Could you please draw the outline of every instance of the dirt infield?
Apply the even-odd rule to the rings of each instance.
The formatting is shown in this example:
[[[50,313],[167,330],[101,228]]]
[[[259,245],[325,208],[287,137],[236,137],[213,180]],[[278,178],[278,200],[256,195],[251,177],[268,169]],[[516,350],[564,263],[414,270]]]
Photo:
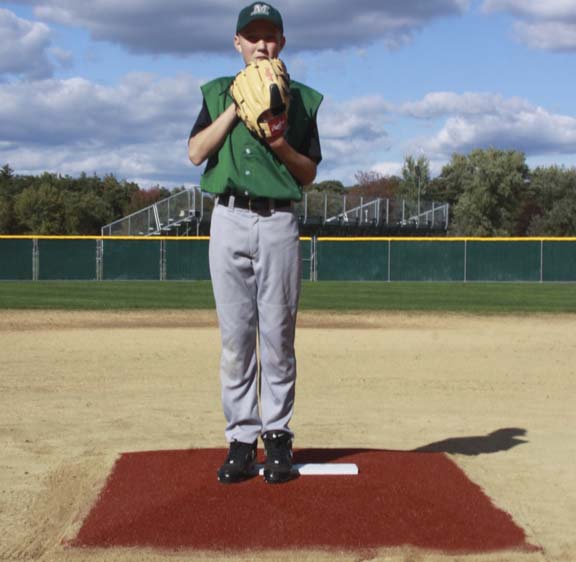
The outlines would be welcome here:
[[[299,369],[296,415],[293,423],[297,447],[362,447],[406,451],[416,450],[446,452],[499,508],[509,513],[540,552],[504,552],[454,556],[407,547],[370,553],[370,559],[400,562],[463,560],[472,562],[523,561],[573,562],[576,558],[576,360],[576,315],[551,316],[479,317],[456,315],[389,314],[338,315],[302,313],[297,338]],[[366,560],[358,553],[300,551],[218,555],[208,552],[164,552],[148,549],[82,549],[63,546],[76,535],[120,453],[224,446],[217,373],[219,341],[214,312],[0,312],[0,560],[28,561],[167,562],[174,560]]]

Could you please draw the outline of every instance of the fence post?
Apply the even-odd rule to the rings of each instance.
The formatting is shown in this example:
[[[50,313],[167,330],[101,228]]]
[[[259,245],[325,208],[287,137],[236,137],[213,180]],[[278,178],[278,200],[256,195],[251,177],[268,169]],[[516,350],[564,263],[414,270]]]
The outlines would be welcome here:
[[[544,245],[544,241],[545,240],[541,239],[540,244],[540,283],[544,282],[543,281],[544,260],[544,254],[543,249]]]
[[[96,281],[103,281],[103,247],[104,243],[103,239],[96,240]]]
[[[160,281],[166,281],[166,240],[160,240],[160,270],[159,275]]]
[[[317,282],[317,237],[312,235],[310,246],[310,281]]]
[[[464,282],[467,282],[467,240],[464,240]]]
[[[32,281],[38,281],[39,277],[39,248],[38,239],[34,237],[32,247]]]
[[[388,278],[388,282],[391,282],[391,241],[392,240],[388,239],[388,262],[387,267],[388,271],[387,272]]]

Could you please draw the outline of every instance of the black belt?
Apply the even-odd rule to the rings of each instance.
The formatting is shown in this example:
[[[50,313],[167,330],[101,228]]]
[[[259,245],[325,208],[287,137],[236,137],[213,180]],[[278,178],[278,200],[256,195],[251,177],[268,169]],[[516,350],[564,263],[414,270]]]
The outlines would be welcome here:
[[[233,206],[243,209],[255,211],[269,211],[282,208],[290,207],[290,201],[270,198],[261,197],[253,198],[245,196],[237,195],[224,194],[218,196],[218,204],[228,206],[230,201],[230,197],[233,197]]]

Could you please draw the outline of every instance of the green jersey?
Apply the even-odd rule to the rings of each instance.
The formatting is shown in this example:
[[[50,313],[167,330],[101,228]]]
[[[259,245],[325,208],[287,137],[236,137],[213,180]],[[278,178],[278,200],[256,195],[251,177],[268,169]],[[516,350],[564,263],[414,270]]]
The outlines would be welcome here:
[[[249,132],[242,121],[238,121],[217,152],[209,158],[200,185],[203,190],[216,194],[220,194],[229,191],[248,196],[300,201],[302,197],[302,186],[264,141],[259,139]],[[288,143],[297,151],[303,153],[303,149],[309,142],[310,131],[315,129],[316,115],[323,97],[320,93],[296,81],[292,81],[290,86],[291,100],[288,116],[288,126],[285,136]],[[210,82],[201,87],[208,111],[213,122],[233,102],[228,89],[234,77],[223,77]]]

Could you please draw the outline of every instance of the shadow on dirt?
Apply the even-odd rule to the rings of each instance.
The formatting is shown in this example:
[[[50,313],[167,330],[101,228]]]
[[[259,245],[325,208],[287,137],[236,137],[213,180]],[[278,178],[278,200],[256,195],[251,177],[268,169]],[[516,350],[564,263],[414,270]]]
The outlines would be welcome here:
[[[482,436],[475,436],[451,438],[436,442],[431,443],[413,450],[415,452],[436,453],[440,452],[444,453],[474,456],[505,451],[517,446],[528,442],[527,440],[518,438],[526,434],[526,430],[521,428],[503,428]]]
[[[438,453],[459,454],[471,456],[501,452],[509,450],[528,441],[519,437],[526,436],[527,430],[520,428],[501,428],[486,435],[449,438],[435,442],[407,451],[391,451],[389,452],[426,453]],[[371,450],[378,451],[377,449],[356,448],[342,449],[334,449],[308,448],[294,451],[294,462],[301,463],[328,463],[358,454],[367,452]]]

